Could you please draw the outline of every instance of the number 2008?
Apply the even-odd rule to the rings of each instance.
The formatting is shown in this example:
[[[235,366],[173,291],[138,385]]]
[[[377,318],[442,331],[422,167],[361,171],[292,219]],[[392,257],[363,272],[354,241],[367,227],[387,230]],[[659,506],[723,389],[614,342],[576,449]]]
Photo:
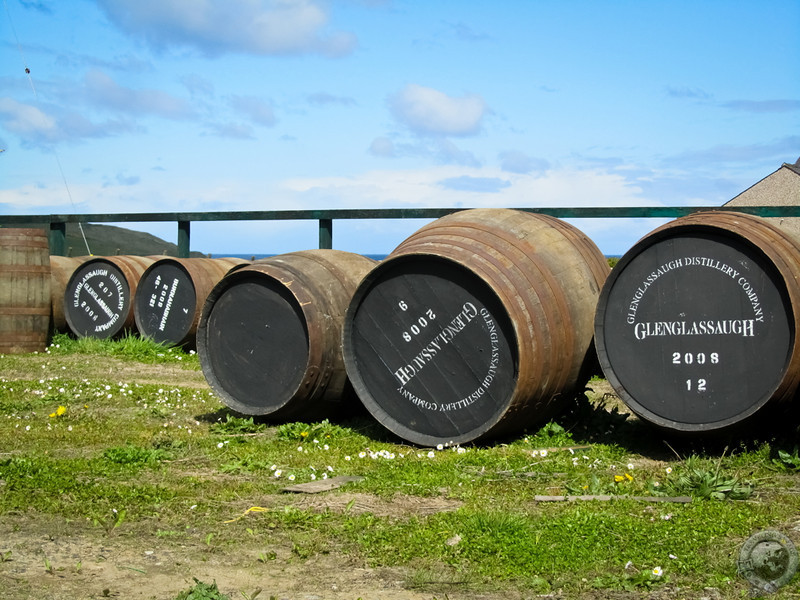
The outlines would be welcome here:
[[[419,317],[416,322],[410,326],[408,330],[404,331],[402,334],[403,339],[407,342],[411,341],[413,337],[419,335],[422,330],[423,329],[428,326],[429,322],[435,320],[436,316],[432,309],[427,309],[424,315]],[[399,308],[404,312],[408,310],[408,304],[404,301],[400,301],[398,304]]]
[[[719,364],[719,355],[716,351],[707,356],[704,352],[694,353],[689,352],[687,353],[673,352],[672,357],[672,364],[679,365],[683,364],[687,365],[696,364],[702,365],[707,363],[714,364]]]

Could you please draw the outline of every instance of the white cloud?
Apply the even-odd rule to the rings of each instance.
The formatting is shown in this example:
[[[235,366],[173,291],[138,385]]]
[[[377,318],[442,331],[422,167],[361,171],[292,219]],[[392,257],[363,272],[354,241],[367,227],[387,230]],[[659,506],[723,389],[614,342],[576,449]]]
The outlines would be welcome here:
[[[320,208],[327,205],[317,202],[318,198],[336,199],[336,208],[386,207],[436,207],[487,206],[526,207],[633,206],[657,204],[642,196],[641,190],[621,175],[600,170],[552,170],[542,177],[508,173],[496,168],[476,168],[448,165],[416,170],[377,170],[350,177],[297,178],[283,181],[282,188],[292,195],[294,206],[300,205],[310,208]],[[472,191],[467,195],[462,190],[441,186],[442,181],[501,181],[502,185],[489,186],[485,192]]]
[[[308,96],[307,99],[310,104],[318,106],[328,106],[335,105],[347,107],[352,107],[358,105],[354,98],[346,96],[339,96],[327,93],[328,92],[316,92]]]
[[[394,157],[395,155],[394,143],[389,139],[385,137],[377,137],[372,142],[369,149],[370,154],[379,157]]]
[[[271,103],[256,97],[250,96],[232,96],[230,100],[231,106],[237,111],[245,114],[250,120],[259,125],[269,127],[273,126],[276,120]]]
[[[410,84],[389,98],[390,110],[395,118],[416,133],[426,135],[461,136],[473,135],[479,132],[482,120],[487,111],[487,105],[481,97],[475,94],[453,97],[435,89],[414,84]]]
[[[208,125],[213,135],[223,138],[245,140],[251,140],[255,139],[252,127],[245,124],[230,122],[223,122],[221,123],[211,123]]]
[[[531,157],[520,151],[512,151],[502,152],[499,156],[502,168],[505,171],[522,174],[536,172],[545,172],[550,166],[549,162],[545,159]]]
[[[136,0],[96,0],[112,22],[126,32],[143,38],[155,47],[192,46],[209,56],[229,52],[240,52],[261,55],[277,55],[315,53],[334,57],[349,54],[357,44],[354,34],[342,31],[326,32],[329,19],[324,3],[313,0]]]
[[[47,138],[57,137],[57,125],[55,119],[38,108],[18,102],[10,98],[0,98],[0,118],[5,129],[23,137],[34,134],[38,137]]]
[[[160,90],[146,89],[137,90],[120,85],[106,74],[98,70],[92,70],[86,74],[85,81],[87,100],[103,107],[131,114],[150,114],[169,119],[184,119],[192,116],[192,110],[185,100],[172,96]]]
[[[498,193],[503,189],[512,185],[506,180],[495,177],[478,177],[463,175],[458,177],[453,177],[440,181],[439,185],[445,189],[468,192],[487,193]]]
[[[91,121],[78,112],[64,110],[58,107],[48,106],[45,110],[8,98],[0,98],[0,123],[4,130],[18,136],[23,147],[35,147],[48,146],[61,141],[77,142],[90,138],[100,138],[134,130],[134,125],[123,119],[110,120],[100,123]]]
[[[666,157],[663,161],[665,165],[691,168],[702,164],[718,166],[725,163],[732,163],[751,164],[757,161],[767,160],[777,162],[778,159],[796,155],[797,150],[800,145],[800,135],[788,135],[771,141],[746,145],[722,144],[707,148],[695,150],[688,150],[678,154]]]

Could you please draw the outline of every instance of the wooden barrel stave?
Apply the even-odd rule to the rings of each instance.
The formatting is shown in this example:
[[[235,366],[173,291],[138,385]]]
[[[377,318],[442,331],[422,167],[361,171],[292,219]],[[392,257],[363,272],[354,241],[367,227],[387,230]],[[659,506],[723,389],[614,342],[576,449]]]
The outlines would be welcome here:
[[[80,265],[92,258],[91,256],[73,257],[67,257],[52,255],[50,256],[51,270],[51,328],[56,332],[68,332],[69,329],[64,312],[64,298],[68,283],[74,272]]]
[[[50,315],[50,278],[49,243],[44,230],[31,228],[0,228],[0,354],[21,353],[44,351],[47,344]]]

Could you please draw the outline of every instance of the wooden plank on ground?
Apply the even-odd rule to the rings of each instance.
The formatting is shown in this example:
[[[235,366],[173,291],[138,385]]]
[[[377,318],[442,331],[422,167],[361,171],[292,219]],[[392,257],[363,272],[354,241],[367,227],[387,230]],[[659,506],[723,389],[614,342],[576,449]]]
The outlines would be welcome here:
[[[284,492],[305,493],[310,494],[325,492],[338,488],[348,483],[362,481],[365,477],[355,476],[338,476],[332,478],[316,480],[311,482],[298,484],[285,487],[281,490]]]
[[[687,496],[669,497],[646,496],[608,495],[578,495],[556,496],[537,495],[533,498],[538,502],[551,502],[589,500],[604,501],[608,501],[616,499],[623,499],[648,502],[685,503],[692,503],[692,498]]]

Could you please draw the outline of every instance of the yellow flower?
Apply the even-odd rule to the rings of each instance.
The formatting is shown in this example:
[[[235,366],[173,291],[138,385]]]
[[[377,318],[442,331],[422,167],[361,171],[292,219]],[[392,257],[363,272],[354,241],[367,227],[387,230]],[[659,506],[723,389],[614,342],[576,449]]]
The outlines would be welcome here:
[[[614,477],[614,481],[618,483],[624,481],[625,478],[621,475],[615,475]]]
[[[66,411],[67,410],[65,406],[60,405],[55,412],[50,414],[49,416],[50,418],[54,418],[60,416],[62,416]]]
[[[629,480],[629,481],[633,481],[633,476],[627,473],[625,473],[625,478]]]

